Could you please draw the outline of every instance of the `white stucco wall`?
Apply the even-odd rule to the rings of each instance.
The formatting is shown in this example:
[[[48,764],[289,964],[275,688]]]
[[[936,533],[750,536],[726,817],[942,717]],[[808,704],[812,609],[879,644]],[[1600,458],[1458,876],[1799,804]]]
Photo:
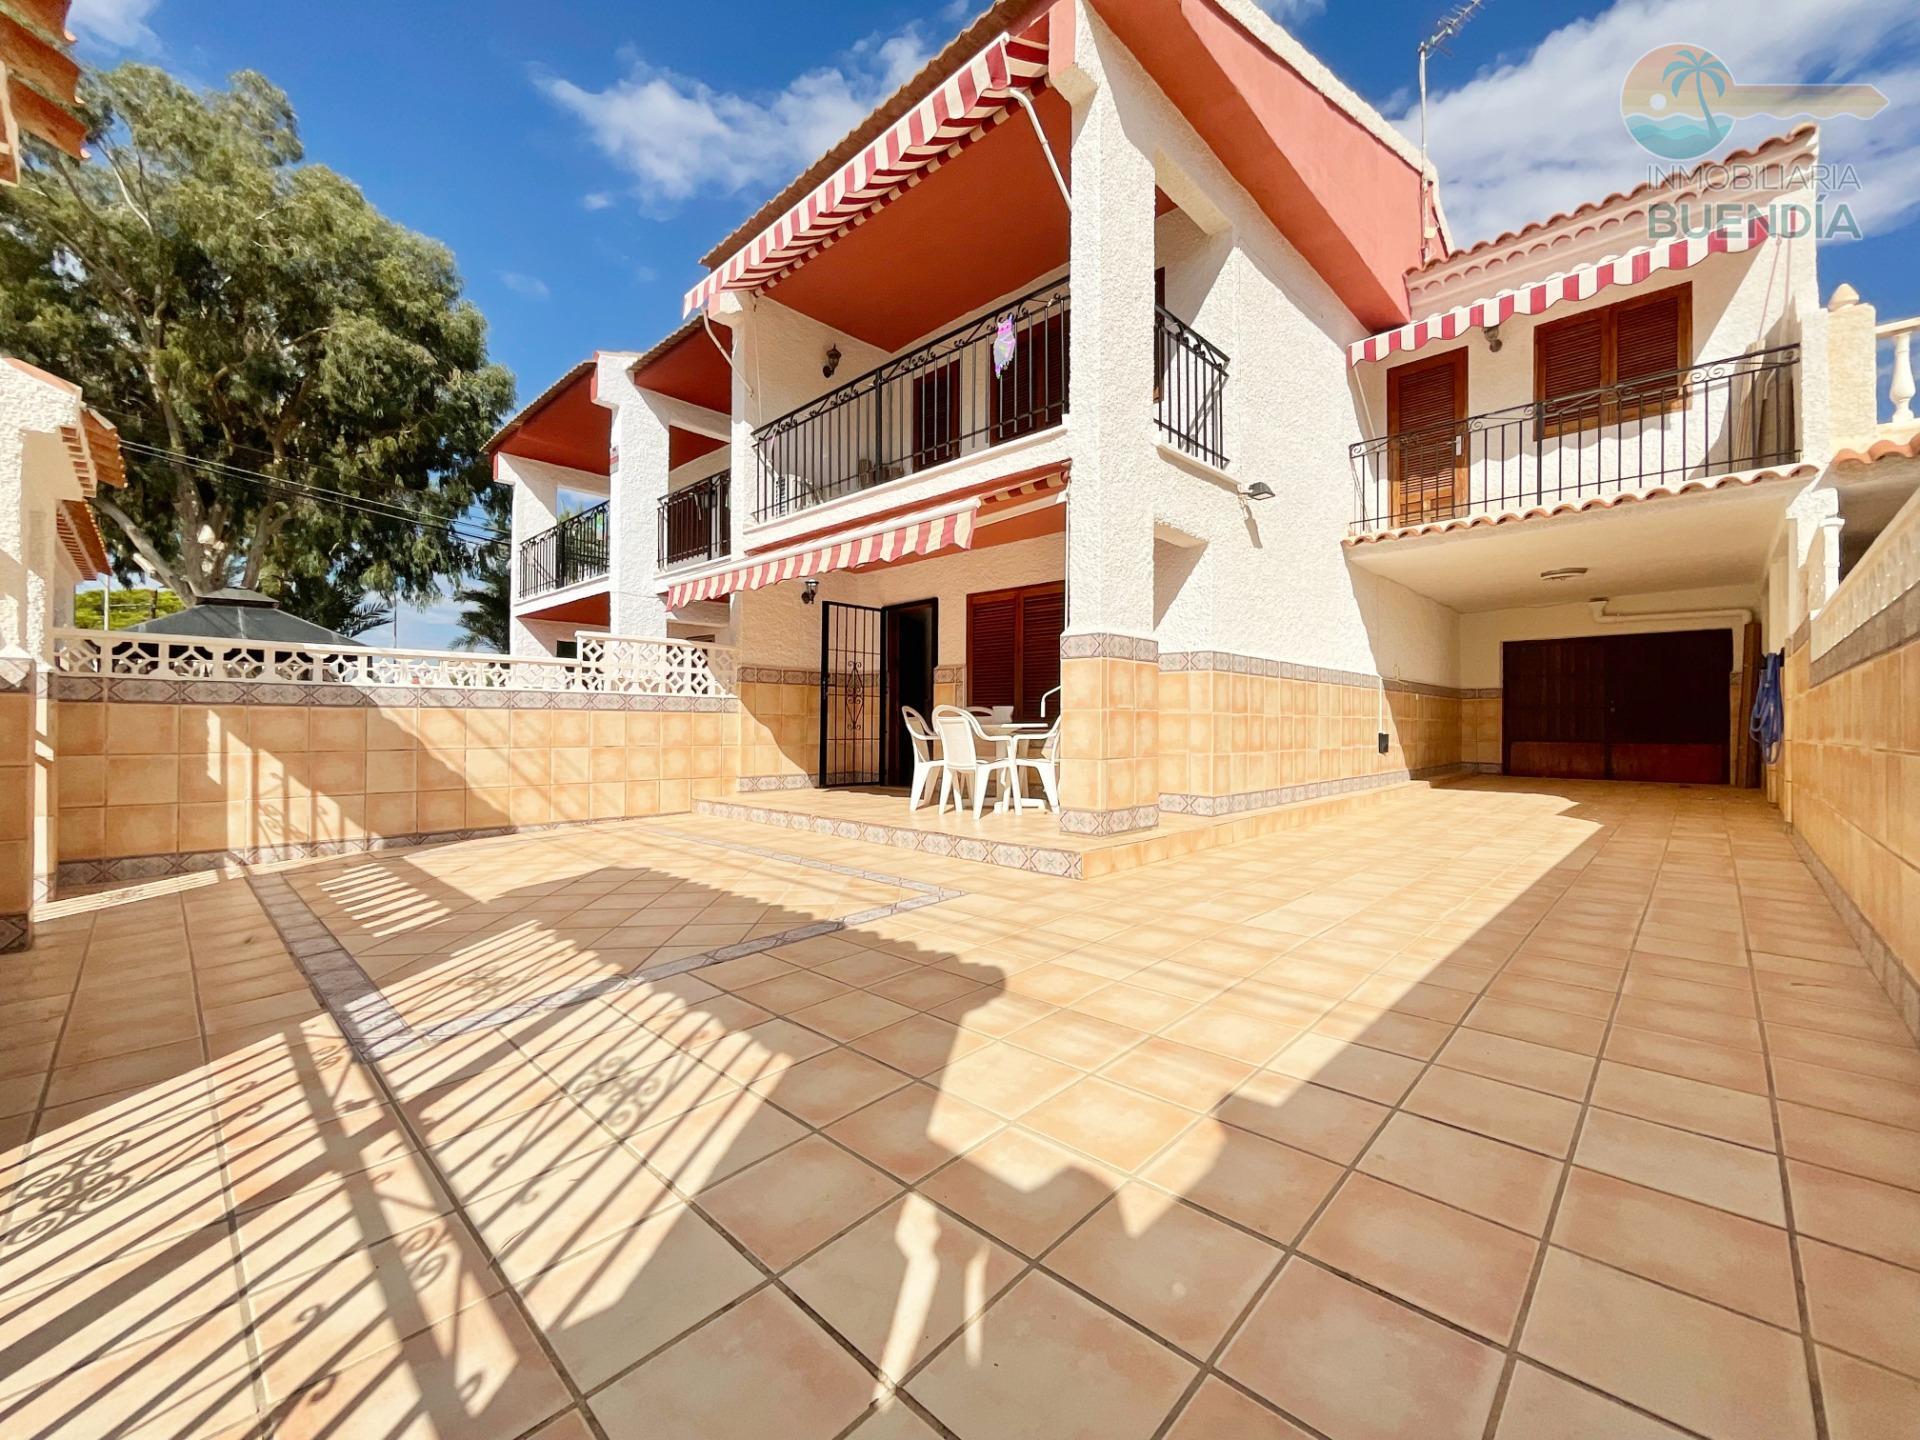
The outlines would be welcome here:
[[[63,554],[55,531],[58,502],[81,497],[71,458],[58,434],[61,427],[81,424],[80,395],[7,364],[0,364],[0,654],[45,659],[50,649],[50,629],[61,621],[62,594],[70,601],[71,567],[62,572]]]
[[[1511,640],[1554,639],[1609,634],[1723,629],[1732,632],[1734,664],[1739,665],[1744,618],[1737,616],[1669,613],[1748,610],[1760,619],[1765,600],[1761,584],[1654,592],[1612,598],[1609,609],[1621,615],[1666,613],[1668,618],[1611,622],[1596,622],[1587,601],[1469,613],[1460,618],[1461,685],[1470,688],[1499,687],[1502,683],[1502,643]]]
[[[517,655],[552,655],[554,640],[571,636],[573,627],[558,627],[523,619],[519,613],[523,600],[519,556],[522,543],[557,523],[563,510],[563,494],[607,497],[610,489],[609,477],[503,453],[496,457],[496,480],[512,486],[512,553],[510,559],[510,653]],[[596,580],[565,590],[544,592],[536,598],[543,604],[573,593],[587,593],[604,587],[606,581]]]

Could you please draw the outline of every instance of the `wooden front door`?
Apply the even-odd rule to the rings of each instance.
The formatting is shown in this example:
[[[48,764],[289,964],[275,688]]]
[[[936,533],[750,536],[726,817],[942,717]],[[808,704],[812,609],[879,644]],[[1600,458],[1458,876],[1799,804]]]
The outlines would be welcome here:
[[[1460,426],[1466,415],[1467,391],[1466,351],[1462,349],[1428,360],[1398,367],[1388,372],[1388,433],[1390,437],[1390,523],[1395,526],[1420,524],[1464,513],[1469,507],[1466,443]]]
[[[1606,779],[1721,784],[1729,779],[1731,641],[1729,631],[1718,629],[1515,642],[1503,645],[1503,764],[1507,774],[1563,779]]]

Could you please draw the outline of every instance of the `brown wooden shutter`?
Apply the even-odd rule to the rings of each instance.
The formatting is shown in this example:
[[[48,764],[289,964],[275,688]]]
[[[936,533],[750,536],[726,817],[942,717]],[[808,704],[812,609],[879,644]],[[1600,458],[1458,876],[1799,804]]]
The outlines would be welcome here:
[[[1682,294],[1667,293],[1644,302],[1618,307],[1615,318],[1615,382],[1624,385],[1650,377],[1667,375],[1687,364],[1683,349]]]
[[[1538,333],[1536,363],[1538,398],[1551,400],[1603,387],[1607,382],[1605,359],[1605,313],[1597,312],[1578,319],[1544,328]]]
[[[1065,619],[1064,592],[1055,586],[1025,592],[1021,598],[1020,651],[1020,692],[1016,707],[1017,719],[1039,720],[1041,700],[1061,683],[1060,641]],[[1061,711],[1056,697],[1047,710],[1050,716],[1057,716]]]
[[[976,706],[1013,705],[1017,703],[1017,668],[1020,607],[1018,592],[1000,592],[996,595],[969,597],[967,642],[969,703]]]
[[[912,385],[914,469],[923,469],[955,458],[959,452],[960,407],[959,364],[957,360],[915,376]]]
[[[1458,429],[1464,397],[1464,351],[1389,372],[1389,425],[1394,436],[1392,512],[1393,524],[1415,524],[1448,517],[1455,512],[1461,442]]]

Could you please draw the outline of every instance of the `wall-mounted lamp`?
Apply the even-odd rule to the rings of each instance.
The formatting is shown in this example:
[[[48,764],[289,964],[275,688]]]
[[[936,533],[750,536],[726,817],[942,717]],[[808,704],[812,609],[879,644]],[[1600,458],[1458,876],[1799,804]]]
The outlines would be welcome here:
[[[830,346],[827,351],[822,369],[823,378],[830,378],[835,374],[842,357],[836,343]]]
[[[1271,486],[1263,481],[1255,481],[1245,487],[1241,492],[1243,498],[1258,501],[1262,501],[1274,498],[1275,493]]]
[[[1500,324],[1484,326],[1484,332],[1490,352],[1497,353],[1502,349],[1504,342],[1500,332]]]
[[[812,578],[804,580],[801,596],[802,605],[814,605],[819,587],[819,580]]]

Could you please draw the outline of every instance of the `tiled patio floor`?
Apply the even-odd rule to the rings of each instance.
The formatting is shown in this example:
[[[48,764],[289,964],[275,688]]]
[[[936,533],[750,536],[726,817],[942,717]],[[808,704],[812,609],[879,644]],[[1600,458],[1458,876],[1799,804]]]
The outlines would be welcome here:
[[[1724,791],[1489,782],[1396,792],[1322,825],[1099,881],[1069,881],[691,816],[313,863],[271,876],[183,881],[66,903],[35,951],[0,968],[0,1436],[379,1437],[1085,1440],[1643,1440],[1678,1435],[1891,1440],[1920,1433],[1920,1060],[1770,807]]]

